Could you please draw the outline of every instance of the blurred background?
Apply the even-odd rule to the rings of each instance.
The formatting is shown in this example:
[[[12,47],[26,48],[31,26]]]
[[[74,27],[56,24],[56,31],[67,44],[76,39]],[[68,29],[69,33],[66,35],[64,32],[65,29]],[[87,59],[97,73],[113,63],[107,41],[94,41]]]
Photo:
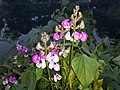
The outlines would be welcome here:
[[[37,32],[39,27],[43,27],[43,26],[47,25],[49,20],[53,20],[52,15],[54,14],[55,10],[56,12],[63,9],[65,7],[69,8],[66,10],[64,10],[68,13],[70,13],[73,7],[76,3],[80,5],[81,11],[85,12],[85,15],[87,19],[89,15],[89,25],[94,26],[94,30],[91,31],[95,31],[95,35],[98,35],[95,37],[100,37],[97,39],[101,38],[108,37],[112,39],[119,40],[120,38],[120,0],[0,0],[0,57],[5,55],[10,49],[10,48],[14,46],[17,40],[23,41],[27,38],[31,36],[36,32]],[[57,20],[55,21],[58,23],[59,23]],[[59,18],[60,20],[62,19],[60,18]]]

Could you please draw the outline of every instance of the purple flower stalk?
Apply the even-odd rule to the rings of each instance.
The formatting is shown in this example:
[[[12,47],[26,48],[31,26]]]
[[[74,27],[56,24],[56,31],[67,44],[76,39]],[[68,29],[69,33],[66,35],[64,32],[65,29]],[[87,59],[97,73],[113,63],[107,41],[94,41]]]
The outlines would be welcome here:
[[[26,46],[24,46],[17,44],[17,47],[16,47],[18,51],[18,54],[21,54],[23,52],[27,53],[28,49]]]

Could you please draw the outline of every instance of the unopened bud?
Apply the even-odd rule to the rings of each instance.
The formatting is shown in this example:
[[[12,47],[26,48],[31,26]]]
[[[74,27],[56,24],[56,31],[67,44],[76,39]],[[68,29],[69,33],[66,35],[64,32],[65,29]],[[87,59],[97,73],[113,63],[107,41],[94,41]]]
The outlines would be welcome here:
[[[45,32],[40,36],[42,36],[41,39],[43,42],[47,42],[49,39],[50,38],[49,35],[45,34],[47,33]]]

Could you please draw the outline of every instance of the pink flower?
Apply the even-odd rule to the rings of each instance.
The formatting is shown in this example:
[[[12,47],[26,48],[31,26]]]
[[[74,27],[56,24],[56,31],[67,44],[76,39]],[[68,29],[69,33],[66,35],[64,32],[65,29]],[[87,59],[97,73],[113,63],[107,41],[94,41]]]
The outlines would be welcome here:
[[[44,51],[41,50],[39,54],[41,62],[42,60],[46,60],[46,56],[43,54],[45,54]]]
[[[80,37],[80,33],[78,32],[74,32],[74,38],[75,42],[77,39],[78,41]]]
[[[64,19],[66,20],[63,20],[61,24],[62,24],[62,27],[66,28],[70,28],[69,21],[68,23],[69,19]]]
[[[84,42],[88,39],[88,36],[86,32],[82,32],[81,35],[81,37],[79,39]]]
[[[62,38],[63,34],[62,35],[61,31],[59,35],[57,31],[55,34],[54,32],[53,39],[58,40]]]
[[[39,58],[38,54],[32,56],[32,60],[34,63],[38,63],[40,60],[40,56]]]
[[[15,77],[10,76],[9,81],[11,83],[17,84],[19,82],[15,79],[17,78]]]
[[[68,23],[69,19],[64,19],[66,20],[63,20],[61,24],[62,24],[62,27],[67,28],[65,29],[72,27],[74,25],[74,21],[70,21],[70,24],[69,21]]]
[[[53,49],[52,48],[52,52],[51,50],[52,54],[57,54],[58,56],[59,50]]]
[[[74,21],[70,21],[69,25],[70,23],[70,27],[74,25]]]

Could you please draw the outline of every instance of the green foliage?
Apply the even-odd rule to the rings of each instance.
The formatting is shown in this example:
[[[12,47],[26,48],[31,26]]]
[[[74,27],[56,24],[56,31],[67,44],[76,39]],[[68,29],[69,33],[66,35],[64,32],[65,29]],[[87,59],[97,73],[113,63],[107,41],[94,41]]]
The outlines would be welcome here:
[[[30,71],[28,70],[22,73],[20,79],[21,77],[21,84],[25,84],[26,85],[26,89],[29,90],[34,90],[36,85],[36,80],[35,76],[36,78],[35,73],[34,71]]]
[[[42,69],[40,68],[36,68],[36,80],[39,80],[41,78],[42,74]]]
[[[113,61],[116,65],[120,66],[120,55],[116,57],[113,59]]]
[[[87,56],[84,54],[83,55],[79,55],[79,56],[74,58],[72,61],[72,67],[77,77],[83,86],[84,87],[88,87],[89,85],[94,79],[96,73],[97,67],[98,69],[98,64],[96,59],[95,58],[91,58]]]

